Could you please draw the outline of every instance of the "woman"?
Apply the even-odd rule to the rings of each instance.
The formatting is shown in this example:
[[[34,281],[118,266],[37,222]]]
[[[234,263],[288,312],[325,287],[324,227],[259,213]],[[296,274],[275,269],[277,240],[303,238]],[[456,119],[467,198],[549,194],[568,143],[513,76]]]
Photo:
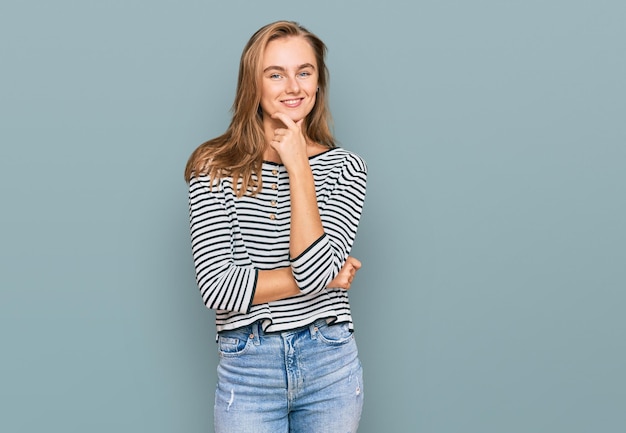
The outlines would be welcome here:
[[[198,285],[205,305],[215,310],[220,358],[215,403],[215,429],[216,433],[356,432],[362,408],[362,372],[352,331],[353,327],[347,293],[361,262],[348,255],[355,237],[365,196],[367,166],[359,156],[337,147],[329,128],[328,73],[325,64],[326,47],[319,38],[294,22],[281,21],[264,26],[251,37],[242,54],[231,124],[224,134],[199,146],[189,158],[184,175],[189,184],[192,249]]]

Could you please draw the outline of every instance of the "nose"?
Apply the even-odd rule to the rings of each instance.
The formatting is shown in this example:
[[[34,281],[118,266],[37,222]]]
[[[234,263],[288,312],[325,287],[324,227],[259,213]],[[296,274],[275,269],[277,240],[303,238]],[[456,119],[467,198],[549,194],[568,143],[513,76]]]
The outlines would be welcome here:
[[[295,93],[293,94],[299,93],[300,89],[300,87],[298,81],[296,77],[290,77],[287,83],[287,89],[286,89],[288,93]]]

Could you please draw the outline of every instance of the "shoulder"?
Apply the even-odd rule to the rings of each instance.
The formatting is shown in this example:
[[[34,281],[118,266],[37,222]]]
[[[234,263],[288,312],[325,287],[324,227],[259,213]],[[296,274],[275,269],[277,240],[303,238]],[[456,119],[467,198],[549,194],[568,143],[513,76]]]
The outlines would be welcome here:
[[[221,179],[217,178],[212,178],[207,175],[192,175],[189,182],[189,192],[191,196],[198,195],[207,195],[218,196],[223,195],[223,190],[224,190]]]
[[[364,159],[359,155],[343,148],[337,147],[322,153],[312,158],[311,161],[312,165],[329,166],[329,168],[334,167],[341,166],[351,171],[367,173],[367,165]]]

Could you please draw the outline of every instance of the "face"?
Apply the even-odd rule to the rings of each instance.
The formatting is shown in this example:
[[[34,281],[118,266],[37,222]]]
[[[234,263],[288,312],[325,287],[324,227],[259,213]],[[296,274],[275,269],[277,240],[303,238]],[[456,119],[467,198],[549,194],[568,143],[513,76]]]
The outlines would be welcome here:
[[[318,79],[318,73],[316,59],[314,51],[310,44],[302,37],[287,37],[270,41],[266,47],[262,64],[262,73],[261,106],[264,113],[264,123],[277,123],[270,115],[279,111],[285,113],[295,122],[305,118],[311,111],[315,105]]]

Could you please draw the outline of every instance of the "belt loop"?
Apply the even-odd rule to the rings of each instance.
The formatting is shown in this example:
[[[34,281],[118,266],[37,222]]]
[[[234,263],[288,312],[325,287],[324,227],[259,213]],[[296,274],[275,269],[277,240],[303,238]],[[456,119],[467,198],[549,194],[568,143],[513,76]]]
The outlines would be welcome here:
[[[252,331],[252,335],[251,335],[254,339],[254,345],[259,346],[260,344],[260,335],[259,337],[260,329],[260,321],[256,321],[251,325]]]
[[[311,339],[316,340],[317,338],[318,329],[317,322],[312,323],[314,324],[309,325],[310,335],[311,335]]]

